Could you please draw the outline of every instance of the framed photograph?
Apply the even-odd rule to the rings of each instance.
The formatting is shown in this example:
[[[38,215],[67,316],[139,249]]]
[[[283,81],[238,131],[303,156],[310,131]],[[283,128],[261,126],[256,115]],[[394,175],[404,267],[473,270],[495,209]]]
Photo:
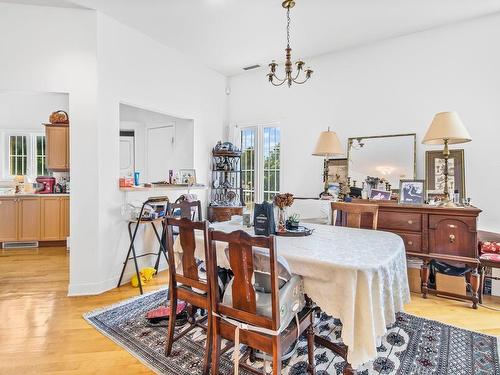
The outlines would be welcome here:
[[[416,204],[424,204],[426,196],[425,191],[425,180],[400,180],[400,186],[399,203]]]
[[[375,200],[390,200],[391,198],[391,191],[380,190],[376,189],[371,189],[370,195],[370,199]]]
[[[328,171],[328,183],[342,183],[346,184],[348,175],[348,161],[347,157],[342,159],[330,159],[327,161]]]
[[[426,161],[425,165],[426,177],[426,187],[427,193],[434,196],[435,195],[443,194],[444,190],[444,159],[442,150],[433,150],[431,151],[426,151]],[[464,153],[464,149],[451,149],[448,161],[448,189],[451,197],[456,189],[457,191],[458,189],[460,200],[466,196],[465,185],[465,174]]]
[[[195,169],[180,169],[178,173],[179,177],[179,179],[178,183],[183,184],[187,184],[189,185],[196,184],[196,174]]]

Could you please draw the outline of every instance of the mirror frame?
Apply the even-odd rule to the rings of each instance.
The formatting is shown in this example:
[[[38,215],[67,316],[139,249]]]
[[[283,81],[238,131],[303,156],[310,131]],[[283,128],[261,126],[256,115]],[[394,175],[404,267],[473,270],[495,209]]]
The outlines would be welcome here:
[[[380,135],[376,136],[369,136],[349,137],[347,147],[347,176],[350,177],[350,169],[351,147],[354,140],[369,139],[386,138],[390,138],[408,136],[413,136],[413,179],[416,179],[417,170],[416,155],[416,133],[403,133],[401,134]]]

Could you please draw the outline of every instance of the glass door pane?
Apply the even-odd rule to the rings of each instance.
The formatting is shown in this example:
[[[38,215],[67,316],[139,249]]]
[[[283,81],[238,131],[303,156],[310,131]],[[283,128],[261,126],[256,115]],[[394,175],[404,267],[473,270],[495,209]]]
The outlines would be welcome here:
[[[256,160],[256,128],[248,128],[241,131],[241,148],[242,152],[241,161],[242,185],[243,189],[243,200],[245,205],[250,209],[255,201],[256,176],[255,172]]]

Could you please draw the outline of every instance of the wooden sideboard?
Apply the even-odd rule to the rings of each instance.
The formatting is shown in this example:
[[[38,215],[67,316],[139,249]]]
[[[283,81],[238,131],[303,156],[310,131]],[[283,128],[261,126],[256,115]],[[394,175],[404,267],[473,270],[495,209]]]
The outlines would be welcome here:
[[[434,259],[450,263],[466,264],[474,270],[467,278],[473,288],[473,293],[470,299],[473,303],[473,307],[477,308],[479,298],[478,293],[480,281],[477,242],[477,220],[481,210],[475,207],[453,208],[422,205],[399,204],[393,201],[369,201],[356,199],[352,202],[379,204],[378,229],[392,232],[402,237],[408,256],[423,259],[423,265],[421,271],[423,297],[426,298],[428,293],[446,295],[458,298],[465,298],[461,296],[434,290],[428,288],[429,262]],[[362,218],[362,227],[370,228],[371,219],[367,216]]]
[[[243,206],[209,206],[207,211],[207,215],[208,221],[213,222],[220,222],[227,221],[231,220],[231,216],[236,215],[243,215]]]

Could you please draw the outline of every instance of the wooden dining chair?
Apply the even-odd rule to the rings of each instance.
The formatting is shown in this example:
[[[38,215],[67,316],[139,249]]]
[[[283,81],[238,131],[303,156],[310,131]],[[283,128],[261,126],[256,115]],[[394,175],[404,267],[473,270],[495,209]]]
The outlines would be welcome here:
[[[194,221],[184,218],[175,218],[167,217],[165,221],[169,268],[169,289],[170,311],[165,351],[166,357],[171,354],[173,342],[184,336],[194,328],[200,327],[206,330],[207,334],[206,345],[203,366],[203,374],[209,374],[209,364],[212,339],[211,328],[212,321],[211,317],[210,294],[210,280],[200,276],[197,260],[195,256],[196,243],[195,238],[195,231],[203,232],[205,260],[209,259],[208,243],[208,221]],[[189,321],[190,325],[174,337],[176,322],[177,303],[181,300],[189,304]],[[179,232],[179,239],[182,249],[182,271],[177,270],[174,251],[174,226]],[[198,319],[194,318],[197,308],[206,309],[207,315]],[[202,324],[207,319],[207,325]]]
[[[332,225],[341,224],[339,225],[355,228],[361,228],[363,214],[364,215],[370,214],[372,218],[371,227],[376,231],[378,223],[378,213],[379,207],[375,204],[355,203],[333,202],[331,203],[332,213]],[[336,217],[335,212],[340,213],[340,217]]]
[[[182,201],[169,204],[169,216],[176,216],[176,213],[179,212],[179,216],[186,219],[202,221],[203,220],[202,216],[201,201],[197,200],[193,201],[182,200]]]
[[[239,360],[239,343],[243,343],[250,347],[272,355],[273,361],[273,375],[281,374],[283,351],[289,348],[303,332],[307,332],[309,366],[307,371],[314,375],[314,342],[313,319],[315,309],[308,304],[289,325],[280,331],[280,315],[277,259],[274,236],[266,237],[261,236],[255,237],[241,230],[227,233],[210,229],[209,234],[210,244],[209,269],[208,273],[211,287],[212,325],[213,338],[211,374],[219,374],[219,365],[221,349],[221,339],[229,340],[234,342],[234,373],[237,374],[240,366],[253,373],[263,374],[254,368]],[[252,281],[254,273],[253,254],[253,247],[269,251],[270,267],[272,315],[268,316],[259,315],[257,311],[256,294]],[[217,240],[228,244],[226,252],[234,278],[232,282],[232,306],[221,303],[222,297],[217,286],[216,273],[217,267],[216,244]]]

